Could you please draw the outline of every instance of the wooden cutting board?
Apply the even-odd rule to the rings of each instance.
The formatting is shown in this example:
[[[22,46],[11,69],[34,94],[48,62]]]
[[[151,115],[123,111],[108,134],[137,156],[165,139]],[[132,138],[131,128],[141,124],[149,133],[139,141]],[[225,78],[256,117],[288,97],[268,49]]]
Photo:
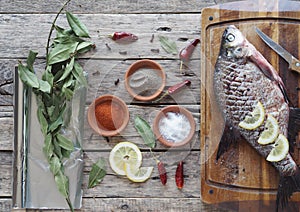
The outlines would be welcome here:
[[[218,162],[215,161],[217,148],[223,131],[224,123],[221,115],[218,110],[213,91],[213,76],[215,63],[220,50],[221,37],[226,26],[233,24],[239,28],[249,41],[255,46],[280,74],[287,88],[289,96],[292,100],[293,104],[299,107],[300,97],[299,99],[300,76],[298,73],[288,70],[288,64],[266,45],[257,35],[254,27],[258,27],[275,41],[281,45],[297,58],[300,58],[300,2],[281,0],[255,0],[251,1],[234,2],[203,9],[202,14],[202,25],[201,98],[201,183],[201,197],[204,202],[240,211],[274,211],[279,175],[273,166],[263,158],[245,142],[241,141],[236,147],[232,148],[226,153],[222,157]],[[293,210],[298,207],[298,202],[300,202],[300,192],[293,195],[289,205],[289,209]],[[296,146],[293,157],[299,165],[300,163],[299,150]]]

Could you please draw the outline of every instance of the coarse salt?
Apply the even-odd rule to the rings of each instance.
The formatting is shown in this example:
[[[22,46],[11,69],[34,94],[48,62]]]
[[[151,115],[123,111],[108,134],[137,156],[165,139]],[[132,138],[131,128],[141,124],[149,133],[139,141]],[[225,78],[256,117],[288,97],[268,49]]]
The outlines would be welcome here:
[[[180,113],[172,112],[167,112],[164,117],[160,119],[159,124],[159,130],[162,136],[167,140],[171,142],[180,142],[182,141],[189,135],[191,128],[190,122],[186,116]]]

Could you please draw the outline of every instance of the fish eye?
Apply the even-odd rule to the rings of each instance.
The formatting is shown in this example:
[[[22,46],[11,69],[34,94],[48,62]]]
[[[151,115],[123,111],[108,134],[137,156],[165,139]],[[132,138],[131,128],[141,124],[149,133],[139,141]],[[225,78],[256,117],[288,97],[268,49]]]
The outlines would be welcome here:
[[[230,33],[230,34],[227,35],[226,40],[229,40],[227,41],[231,42],[235,40],[235,36],[234,35]]]

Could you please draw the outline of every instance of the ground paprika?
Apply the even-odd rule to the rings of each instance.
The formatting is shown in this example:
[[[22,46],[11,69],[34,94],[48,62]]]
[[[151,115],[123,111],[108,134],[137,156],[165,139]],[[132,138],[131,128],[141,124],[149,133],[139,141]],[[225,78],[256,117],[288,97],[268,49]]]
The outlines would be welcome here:
[[[122,118],[124,115],[121,106],[116,103],[112,101],[105,101],[95,106],[95,114],[98,125],[101,129],[112,131],[117,129],[121,126],[123,122],[123,118]]]

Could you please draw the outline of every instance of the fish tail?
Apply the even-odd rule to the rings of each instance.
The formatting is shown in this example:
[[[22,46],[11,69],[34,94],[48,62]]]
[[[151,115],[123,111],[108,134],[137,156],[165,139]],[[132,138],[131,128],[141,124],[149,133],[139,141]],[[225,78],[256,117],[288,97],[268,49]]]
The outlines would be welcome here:
[[[279,209],[283,209],[282,210],[287,207],[289,198],[291,197],[294,192],[300,191],[300,172],[298,168],[297,167],[296,173],[292,176],[281,176],[279,181],[278,192],[277,190],[276,208],[276,212],[280,211],[279,210]]]
[[[295,146],[296,142],[296,138],[300,129],[300,108],[290,108],[289,120],[288,127],[288,138],[290,145],[290,152],[293,152],[293,147]]]

